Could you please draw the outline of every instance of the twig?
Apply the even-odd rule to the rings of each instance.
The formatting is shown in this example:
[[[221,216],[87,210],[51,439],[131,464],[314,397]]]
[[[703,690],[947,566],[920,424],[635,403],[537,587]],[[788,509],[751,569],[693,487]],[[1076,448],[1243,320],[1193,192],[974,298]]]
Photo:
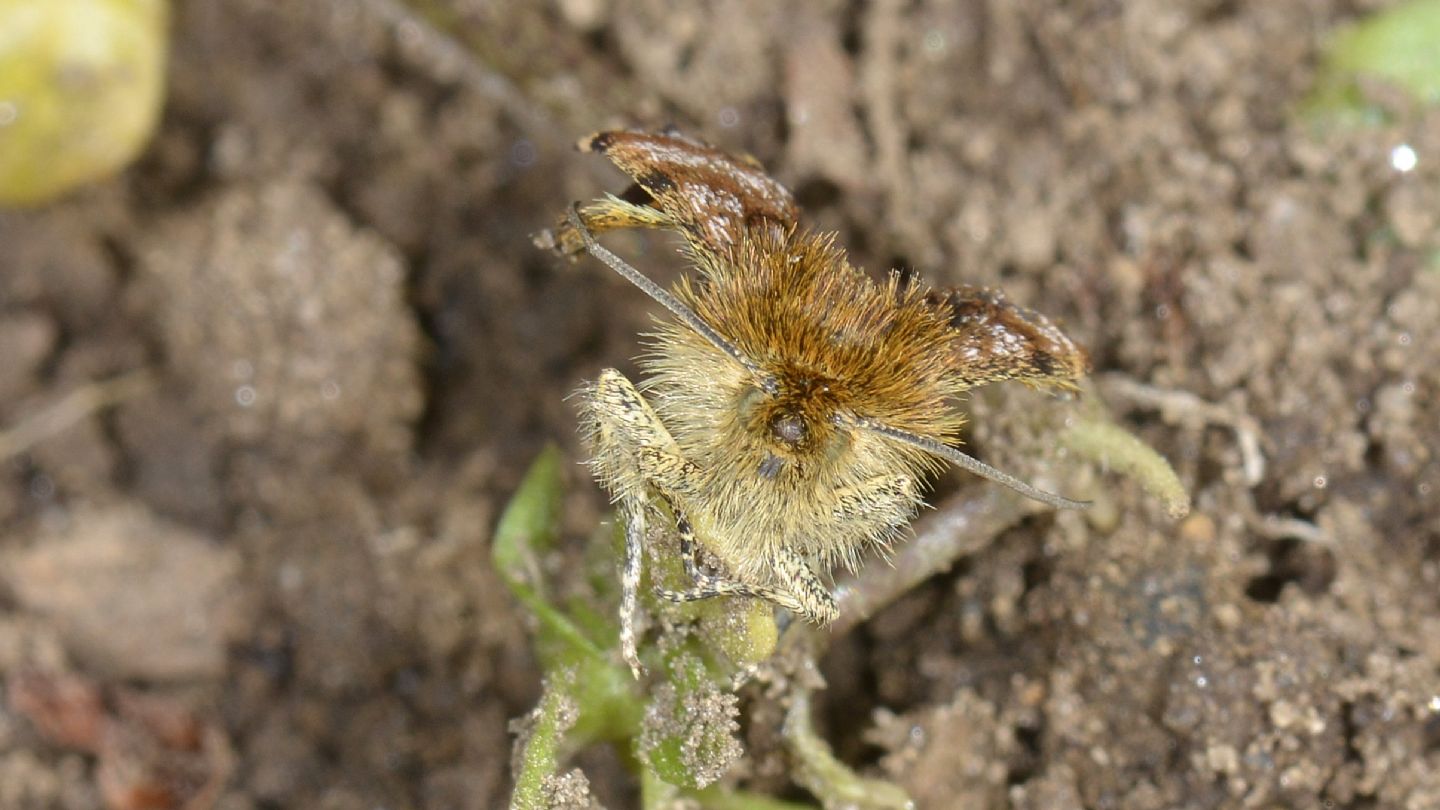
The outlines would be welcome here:
[[[1295,539],[1314,544],[1334,547],[1336,541],[1316,524],[1301,519],[1272,515],[1254,516],[1247,520],[1253,531],[1270,540]]]
[[[535,151],[536,165],[564,161],[575,151],[576,135],[571,123],[556,120],[555,110],[537,102],[510,78],[484,61],[464,40],[435,21],[440,12],[427,16],[424,9],[438,5],[426,0],[360,0],[358,7],[386,29],[416,66],[438,81],[453,82],[496,106],[516,127]],[[612,183],[615,176],[602,161],[575,162],[575,171],[587,173],[599,183]]]
[[[542,112],[506,77],[485,65],[470,51],[452,37],[434,26],[424,15],[399,0],[363,0],[362,7],[388,28],[409,54],[424,57],[427,63],[423,66],[439,77],[456,76],[464,86],[498,106],[523,129],[533,134],[557,132],[554,123]]]
[[[510,78],[484,62],[474,51],[452,33],[441,28],[419,8],[435,4],[414,0],[361,0],[360,7],[386,28],[409,56],[439,81],[454,79],[461,86],[498,107],[517,127],[535,149],[539,160],[559,160],[574,151],[576,133],[555,119],[550,111],[530,97]],[[609,183],[614,178],[599,162],[583,161],[581,169]]]
[[[1001,487],[983,485],[968,488],[949,500],[936,511],[916,521],[914,538],[902,544],[888,566],[872,565],[860,576],[849,575],[841,579],[834,592],[840,615],[827,631],[820,631],[821,638],[838,638],[923,581],[952,567],[960,556],[984,548],[1000,533],[1012,527],[1028,516],[1044,510],[1044,506]]]
[[[1228,427],[1234,432],[1241,456],[1243,479],[1247,487],[1255,487],[1264,477],[1265,459],[1260,446],[1261,431],[1258,421],[1247,413],[1238,413],[1229,408],[1208,402],[1186,391],[1159,388],[1139,382],[1123,375],[1106,375],[1100,381],[1105,392],[1140,406],[1159,410],[1163,419],[1171,423],[1181,423],[1200,427],[1213,424]]]
[[[0,432],[0,462],[26,452],[41,441],[63,432],[91,415],[142,394],[150,389],[154,382],[153,376],[147,369],[127,373],[108,380],[84,384],[67,394],[55,403],[23,418],[14,426]]]

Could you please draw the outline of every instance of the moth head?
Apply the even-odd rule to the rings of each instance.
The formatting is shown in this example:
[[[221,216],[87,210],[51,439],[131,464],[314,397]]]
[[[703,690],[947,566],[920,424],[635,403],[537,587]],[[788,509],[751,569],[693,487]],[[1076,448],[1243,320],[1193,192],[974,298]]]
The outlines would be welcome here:
[[[754,446],[763,448],[764,456],[760,466],[762,476],[773,479],[790,463],[837,457],[848,439],[848,431],[838,416],[842,402],[831,382],[802,374],[771,373],[767,378],[775,383],[772,393],[755,383],[747,387],[740,401],[738,411],[740,424]]]

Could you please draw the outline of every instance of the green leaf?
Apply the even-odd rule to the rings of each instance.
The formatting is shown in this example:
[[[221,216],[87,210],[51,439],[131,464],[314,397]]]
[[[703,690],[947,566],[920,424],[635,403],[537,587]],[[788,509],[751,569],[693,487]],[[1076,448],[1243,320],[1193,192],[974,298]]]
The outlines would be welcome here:
[[[568,690],[573,686],[573,676],[558,675],[547,679],[540,703],[526,720],[530,727],[521,733],[521,738],[517,743],[521,749],[511,805],[512,810],[547,810],[550,804],[546,789],[546,781],[555,776],[558,770],[560,744],[566,731],[575,722],[575,703]]]
[[[492,554],[497,569],[514,592],[519,588],[538,593],[542,585],[539,559],[554,547],[560,531],[559,517],[563,494],[559,449],[549,445],[537,457],[501,517],[496,530]]]
[[[652,689],[637,747],[641,760],[663,781],[683,788],[698,789],[713,784],[725,774],[744,753],[738,739],[738,701],[734,694],[721,689],[700,655],[690,650],[688,644],[677,644],[667,649],[664,659],[665,679]]]
[[[574,695],[580,711],[572,736],[583,741],[598,738],[625,739],[637,732],[642,712],[629,671],[615,664],[608,652],[608,638],[596,638],[570,616],[548,600],[540,560],[553,549],[560,535],[559,515],[564,492],[561,477],[561,456],[557,448],[548,447],[537,457],[498,523],[491,557],[501,577],[512,593],[537,619],[536,652],[546,672],[573,671],[575,678]],[[586,624],[593,629],[604,627],[586,615]]]
[[[1419,102],[1428,105],[1440,104],[1440,0],[1411,0],[1365,18],[1355,25],[1338,30],[1328,45],[1313,89],[1303,108],[1304,114],[1313,121],[1339,123],[1343,125],[1379,123],[1384,120],[1384,112],[1367,102],[1361,89],[1361,82],[1379,80],[1401,88]]]
[[[573,663],[554,659],[578,657],[603,657],[603,650],[575,624],[546,599],[541,560],[554,547],[560,532],[559,515],[563,494],[559,451],[552,446],[545,449],[534,462],[502,515],[496,530],[492,553],[492,559],[502,579],[515,597],[531,611],[540,622],[539,640],[541,657],[550,669],[556,664]]]

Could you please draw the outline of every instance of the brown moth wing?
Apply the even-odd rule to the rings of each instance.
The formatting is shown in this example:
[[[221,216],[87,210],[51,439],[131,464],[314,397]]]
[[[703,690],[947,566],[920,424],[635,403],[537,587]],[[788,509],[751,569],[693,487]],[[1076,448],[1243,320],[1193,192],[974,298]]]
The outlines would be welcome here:
[[[962,285],[953,288],[933,290],[926,294],[926,301],[948,315],[954,334],[953,372],[968,388],[1003,380],[1018,380],[1029,384],[1073,387],[1072,381],[1086,374],[1090,366],[1087,354],[1044,315],[1012,303],[998,290]]]
[[[668,227],[680,229],[693,242],[715,253],[739,242],[747,229],[766,227],[790,228],[798,221],[798,208],[790,192],[767,174],[755,159],[737,157],[669,128],[661,132],[605,131],[580,139],[578,149],[605,155],[636,182],[622,194],[584,206],[580,212],[593,233],[627,227]],[[580,239],[562,222],[548,246],[567,254],[580,252]]]

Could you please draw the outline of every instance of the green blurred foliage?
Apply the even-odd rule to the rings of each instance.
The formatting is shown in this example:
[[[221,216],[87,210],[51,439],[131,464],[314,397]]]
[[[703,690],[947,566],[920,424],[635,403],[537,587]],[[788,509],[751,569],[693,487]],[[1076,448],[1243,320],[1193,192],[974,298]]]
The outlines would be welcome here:
[[[1400,88],[1417,103],[1424,105],[1440,104],[1440,0],[1411,0],[1369,16],[1357,23],[1337,31],[1327,46],[1314,88],[1302,107],[1303,115],[1312,122],[1345,126],[1384,123],[1387,113],[1368,100],[1363,88],[1366,82],[1384,82]]]

